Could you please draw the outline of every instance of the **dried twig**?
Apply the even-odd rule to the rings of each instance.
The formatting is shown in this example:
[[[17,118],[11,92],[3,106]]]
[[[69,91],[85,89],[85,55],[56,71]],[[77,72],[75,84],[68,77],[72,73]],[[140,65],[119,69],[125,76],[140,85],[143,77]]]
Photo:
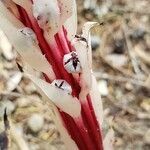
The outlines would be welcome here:
[[[138,62],[133,52],[132,51],[133,49],[132,44],[128,37],[127,32],[128,31],[127,26],[125,22],[126,21],[123,21],[122,26],[124,36],[126,41],[127,49],[131,62],[135,73],[137,74],[137,76],[141,75],[141,71],[140,71]]]
[[[126,120],[121,118],[118,118],[114,120],[113,125],[114,129],[121,133],[126,135],[127,136],[133,137],[136,136],[143,136],[144,134],[145,133],[141,130],[133,128],[131,123],[130,122]]]
[[[131,114],[132,115],[136,116],[138,119],[150,119],[150,115],[147,113],[142,112],[138,112],[135,110],[129,107],[124,107],[126,106],[118,104],[113,100],[115,99],[111,96],[108,96],[108,100],[115,106]]]
[[[21,134],[17,133],[13,124],[12,122],[11,125],[10,134],[12,138],[15,142],[19,148],[21,150],[29,150],[29,148],[26,142]]]
[[[106,43],[107,39],[112,32],[113,32],[113,28],[108,28],[107,32],[106,30],[102,37],[102,41],[103,40],[99,49],[99,56],[102,61],[107,65],[113,69],[113,70],[118,72],[124,75],[124,76],[131,77],[132,75],[132,74],[125,70],[120,68],[116,67],[107,61],[104,56],[103,51],[105,48]]]
[[[113,76],[115,75],[110,75],[106,73],[96,72],[93,74],[95,75],[97,79],[103,79],[110,80],[116,82],[130,82],[132,84],[148,88],[150,88],[150,86],[146,84],[145,83],[143,80],[137,80],[137,78],[135,77],[129,77],[131,78],[117,75]]]
[[[121,8],[121,7],[116,6],[115,8],[115,5],[112,9],[113,12],[119,14],[117,13],[122,14],[129,13],[127,14],[134,13],[142,15],[150,15],[150,12],[148,11],[143,10],[145,11],[139,11],[132,8],[126,7]]]
[[[136,48],[135,47],[135,51],[138,56],[147,64],[150,65],[150,57],[149,53],[145,53],[144,50],[143,50]]]
[[[4,95],[8,96],[21,97],[23,95],[17,92],[4,91],[1,91],[0,93],[0,97],[2,94],[2,96],[6,96]]]

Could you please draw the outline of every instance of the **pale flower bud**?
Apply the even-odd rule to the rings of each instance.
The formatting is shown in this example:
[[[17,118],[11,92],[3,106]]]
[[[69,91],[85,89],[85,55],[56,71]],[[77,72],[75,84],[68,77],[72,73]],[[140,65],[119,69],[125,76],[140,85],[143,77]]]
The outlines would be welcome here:
[[[59,26],[60,14],[60,12],[57,0],[34,0],[33,3],[33,14],[35,18],[36,18],[38,23],[40,27],[41,28],[46,32],[55,34],[58,30]]]
[[[64,56],[63,61],[64,67],[68,73],[77,73],[81,72],[81,67],[80,60],[79,62],[78,56],[76,52],[73,52],[69,53],[65,55]]]

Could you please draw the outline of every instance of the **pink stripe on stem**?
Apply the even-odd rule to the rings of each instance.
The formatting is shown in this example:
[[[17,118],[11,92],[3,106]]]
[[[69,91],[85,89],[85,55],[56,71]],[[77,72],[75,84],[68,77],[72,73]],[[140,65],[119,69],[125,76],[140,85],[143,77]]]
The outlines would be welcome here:
[[[70,50],[71,51],[75,50],[74,49],[71,44],[71,40],[70,42],[67,36],[67,31],[63,25],[62,29],[63,28],[65,39],[67,43]]]
[[[63,51],[63,55],[71,52],[71,49],[70,49],[66,40],[65,35],[62,27],[57,34],[55,35],[57,35],[57,39],[59,39],[60,43],[62,46]]]
[[[88,102],[92,115],[94,119],[94,123],[96,124],[100,137],[99,136],[99,141],[97,142],[100,142],[100,149],[103,150],[104,149],[103,146],[103,140],[102,136],[101,132],[102,134],[101,129],[99,126],[98,122],[96,118],[95,112],[93,108],[92,101],[91,103],[92,100],[89,94],[87,97]]]
[[[80,132],[84,141],[85,141],[87,148],[87,150],[96,150],[96,148],[95,145],[96,147],[95,142],[94,144],[90,136],[87,128],[86,128],[82,118],[77,118],[75,121],[77,125],[80,130]]]
[[[100,140],[101,140],[101,135],[99,127],[97,123],[97,120],[94,119],[96,119],[95,114],[93,115],[91,110],[89,106],[87,99],[83,104],[82,102],[82,106],[84,114],[85,115],[88,127],[87,127],[91,136],[96,144],[97,150],[103,150]]]
[[[67,129],[71,136],[74,141],[75,141],[79,148],[79,150],[89,150],[88,148],[88,144],[90,143],[86,143],[86,141],[83,137],[76,123],[75,122],[69,115],[62,112],[61,111],[61,115],[65,124],[66,124]]]

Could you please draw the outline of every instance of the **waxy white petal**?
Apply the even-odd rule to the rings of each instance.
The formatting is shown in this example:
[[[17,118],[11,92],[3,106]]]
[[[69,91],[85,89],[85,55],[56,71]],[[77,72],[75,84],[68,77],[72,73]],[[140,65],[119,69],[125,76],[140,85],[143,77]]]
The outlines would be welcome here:
[[[35,69],[42,72],[46,73],[49,77],[51,80],[55,79],[55,75],[50,64],[49,64],[44,55],[42,55],[40,48],[36,45],[31,42],[28,41],[20,31],[19,33],[19,29],[14,26],[14,24],[8,20],[9,18],[10,17],[6,18],[8,17],[0,11],[0,16],[1,20],[0,27],[7,37],[10,42],[21,56],[22,56],[23,60],[25,61]],[[20,22],[15,18],[14,17],[15,21],[13,22],[20,24]]]
[[[105,137],[103,142],[104,146],[104,150],[113,150],[114,148],[113,149],[114,137],[114,130],[112,128],[110,129],[109,130]]]
[[[81,90],[80,97],[81,99],[85,99],[85,98],[89,92],[89,91],[91,88],[91,84],[92,80],[91,75],[91,70],[90,66],[91,66],[89,63],[89,58],[90,60],[88,53],[88,46],[86,42],[81,40],[76,40],[73,42],[73,46],[74,46],[76,51],[78,55],[79,60],[81,65],[82,71],[80,77],[80,82]]]
[[[102,103],[101,96],[98,89],[96,78],[92,75],[92,87],[90,91],[90,93],[92,105],[93,106],[97,121],[98,121],[100,127],[102,127],[103,119],[103,107]]]
[[[83,25],[82,32],[82,36],[86,38],[87,40],[88,38],[88,37],[90,34],[90,29],[94,27],[99,25],[99,23],[97,22],[87,22]]]
[[[58,0],[59,5],[60,9],[60,12],[61,20],[60,20],[62,24],[67,20],[65,19],[67,19],[72,15],[73,9],[74,5],[73,7],[73,1],[75,0]]]
[[[63,142],[64,142],[65,150],[78,150],[78,148],[76,144],[72,139],[70,135],[69,136],[68,132],[63,123],[62,117],[61,117],[59,112],[56,106],[50,101],[49,101],[51,106],[51,110],[52,109],[54,113],[52,113],[52,118],[60,134],[60,136]],[[45,99],[44,97],[43,95],[43,99]]]
[[[55,79],[55,75],[50,64],[48,62],[45,57],[41,52],[39,47],[37,46],[35,42],[32,41],[32,38],[27,39],[27,37],[25,37],[21,32],[20,34],[20,30],[18,30],[16,34],[18,39],[16,39],[14,47],[15,47],[18,52],[27,63],[29,64],[35,69],[39,71],[43,72],[48,75],[48,76],[51,80]],[[20,48],[20,50],[19,50],[16,48]]]
[[[65,28],[67,31],[67,35],[69,40],[72,40],[74,37],[77,31],[77,14],[76,5],[76,1],[74,0],[57,0],[59,1],[59,5],[61,9],[61,22],[62,26],[64,23]]]
[[[87,52],[89,56],[88,55],[89,58],[89,63],[91,68],[92,66],[92,54],[91,43],[91,39],[90,32],[91,28],[92,28],[99,25],[99,23],[95,22],[86,22],[83,26],[82,31],[82,35],[81,36],[85,38],[87,40],[88,46],[88,52]]]
[[[37,78],[30,75],[27,76],[35,83],[35,84],[40,90],[38,91],[44,93],[55,105],[63,111],[65,112],[74,118],[76,118],[80,116],[81,110],[81,106],[77,98],[72,96],[73,95],[67,94],[69,93],[61,89],[56,87],[56,86],[50,84],[43,80]]]
[[[89,92],[90,88],[91,90],[92,80],[92,57],[91,46],[90,33],[90,29],[96,25],[98,24],[95,22],[88,22],[83,25],[82,35],[80,36],[75,36],[77,37],[73,40],[72,44],[75,48],[76,51],[78,55],[79,60],[81,64],[82,70],[80,78],[80,83],[81,89],[80,98],[85,99],[85,98]]]

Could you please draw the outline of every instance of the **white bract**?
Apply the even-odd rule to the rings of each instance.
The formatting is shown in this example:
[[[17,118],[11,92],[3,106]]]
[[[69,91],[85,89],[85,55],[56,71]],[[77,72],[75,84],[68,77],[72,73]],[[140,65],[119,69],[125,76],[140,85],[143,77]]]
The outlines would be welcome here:
[[[103,142],[104,146],[104,150],[113,150],[114,148],[113,149],[114,139],[114,131],[111,127],[111,130],[110,128],[106,135]]]
[[[27,41],[27,37],[20,32],[20,28],[17,27],[19,27],[24,28],[23,24],[18,20],[14,17],[12,17],[11,19],[12,14],[11,15],[5,7],[4,7],[3,3],[0,2],[0,18],[1,20],[0,27],[4,33],[7,37],[10,42],[21,56],[23,59],[25,61],[31,66],[35,69],[42,72],[46,73],[50,79],[54,80],[55,79],[55,75],[50,64],[49,63],[46,59],[44,55],[42,54],[40,49],[38,45],[36,44],[34,44],[28,40]],[[2,12],[1,10],[2,7]],[[12,19],[13,18],[13,21]],[[15,26],[16,25],[18,26]]]
[[[39,88],[39,93],[40,91],[42,95],[44,92],[44,95],[50,99],[55,105],[63,111],[65,112],[74,118],[78,118],[80,116],[81,112],[81,106],[78,99],[77,98],[72,96],[73,95],[68,94],[68,91],[65,91],[57,87],[52,84],[50,84],[46,82],[43,80],[37,78],[33,76],[28,74],[27,76],[33,81],[35,85]]]
[[[60,9],[61,21],[60,19],[62,25],[66,20],[67,18],[68,20],[69,16],[70,18],[73,12],[73,10],[74,4],[73,6],[74,0],[58,0],[59,5]]]
[[[77,31],[77,15],[76,4],[76,0],[64,0],[66,1],[62,0],[61,0],[62,2],[67,3],[68,6],[72,6],[69,8],[72,8],[72,12],[71,16],[68,16],[68,18],[65,22],[64,25],[67,31],[68,40],[69,38],[71,42],[72,38],[73,39]]]
[[[97,82],[95,76],[92,75],[92,86],[90,91],[90,95],[92,100],[91,99],[92,104],[96,117],[100,127],[101,125],[102,127],[103,119],[103,107],[100,93],[99,92]]]
[[[65,150],[71,150],[69,149],[74,150],[78,150],[78,148],[76,144],[72,139],[70,135],[68,134],[67,130],[64,126],[62,119],[58,110],[54,105],[52,102],[51,105],[52,109],[54,112],[52,116],[56,126],[59,131],[65,145]]]
[[[88,94],[91,87],[91,68],[88,66],[90,66],[89,62],[88,49],[87,50],[88,46],[87,43],[81,39],[82,40],[78,39],[73,43],[73,44],[75,48],[78,55],[79,60],[81,64],[82,70],[80,77],[80,87],[81,85],[80,99],[85,100],[87,95]]]
[[[89,64],[90,66],[88,67],[92,68],[92,56],[91,41],[91,37],[90,32],[92,28],[99,25],[99,23],[95,22],[86,22],[83,27],[82,30],[82,37],[83,37],[87,40],[88,48],[87,52],[89,60]]]
[[[54,35],[58,30],[59,26],[60,16],[60,12],[57,0],[34,0],[33,3],[33,14],[35,18],[36,18],[39,25],[42,29],[50,34]]]
[[[36,35],[32,29],[27,27],[23,27],[25,28],[19,29],[19,32],[23,33],[22,34],[26,39],[28,41],[34,44],[38,44],[38,41]]]
[[[82,100],[86,99],[86,97],[89,92],[91,88],[92,82],[92,57],[91,46],[90,33],[90,29],[94,26],[98,24],[95,22],[88,22],[86,23],[85,23],[82,31],[82,35],[80,36],[76,36],[76,38],[72,41],[72,45],[74,46],[76,51],[78,55],[79,60],[81,64],[82,70],[80,77],[80,84],[81,88],[80,97]]]

